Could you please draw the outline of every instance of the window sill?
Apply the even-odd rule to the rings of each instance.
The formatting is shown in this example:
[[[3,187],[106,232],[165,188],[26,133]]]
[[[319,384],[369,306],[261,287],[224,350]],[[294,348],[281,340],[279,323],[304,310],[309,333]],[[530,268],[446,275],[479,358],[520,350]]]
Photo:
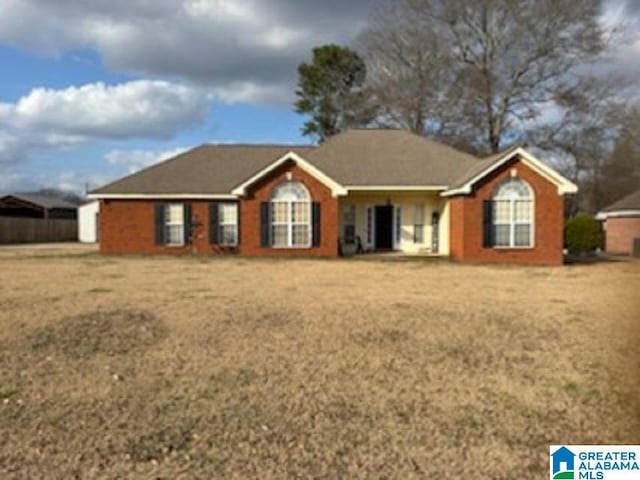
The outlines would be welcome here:
[[[536,246],[530,246],[526,247],[522,246],[513,247],[507,246],[501,247],[503,246],[495,246],[491,248],[495,249],[493,250],[504,251],[518,251],[522,250],[523,251],[527,251],[534,250]]]

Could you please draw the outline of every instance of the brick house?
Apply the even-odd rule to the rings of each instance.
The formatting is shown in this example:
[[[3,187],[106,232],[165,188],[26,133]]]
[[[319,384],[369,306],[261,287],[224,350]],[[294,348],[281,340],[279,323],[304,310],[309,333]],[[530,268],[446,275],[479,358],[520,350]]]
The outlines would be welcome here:
[[[637,190],[607,207],[597,214],[597,218],[604,221],[606,253],[629,255],[634,253],[634,242],[640,244],[640,190]],[[640,247],[636,247],[635,255],[640,255]]]
[[[556,265],[563,262],[563,217],[564,195],[578,191],[575,185],[520,147],[481,159],[405,131],[386,129],[359,129],[343,132],[318,146],[254,145],[204,145],[93,191],[89,197],[100,200],[101,251],[105,253],[235,253],[251,256],[314,256],[331,257],[375,251],[391,251],[448,256],[463,262],[495,262]]]

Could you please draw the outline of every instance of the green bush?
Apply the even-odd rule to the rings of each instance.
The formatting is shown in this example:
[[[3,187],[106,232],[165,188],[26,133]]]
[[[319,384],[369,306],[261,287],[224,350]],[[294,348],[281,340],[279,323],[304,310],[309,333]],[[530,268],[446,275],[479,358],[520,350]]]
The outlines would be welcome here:
[[[597,248],[602,246],[603,236],[600,224],[596,219],[589,215],[581,214],[570,219],[566,222],[565,231],[565,242],[570,253],[585,253],[594,252]]]

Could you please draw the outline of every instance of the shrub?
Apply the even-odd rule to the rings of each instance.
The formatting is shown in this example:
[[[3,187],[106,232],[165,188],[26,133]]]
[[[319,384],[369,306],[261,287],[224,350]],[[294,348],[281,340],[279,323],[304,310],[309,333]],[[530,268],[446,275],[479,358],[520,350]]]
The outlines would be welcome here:
[[[581,214],[570,219],[566,222],[565,233],[565,241],[570,253],[586,253],[593,252],[602,245],[603,236],[600,224],[596,219],[589,215]]]

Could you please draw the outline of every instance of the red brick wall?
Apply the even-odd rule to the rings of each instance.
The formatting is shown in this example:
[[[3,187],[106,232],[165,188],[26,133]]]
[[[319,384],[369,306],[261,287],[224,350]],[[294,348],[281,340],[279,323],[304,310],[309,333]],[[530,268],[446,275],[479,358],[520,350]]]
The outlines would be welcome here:
[[[450,244],[450,257],[460,261],[464,261],[464,247],[465,223],[464,213],[465,197],[458,196],[449,198],[450,212],[450,230],[449,234]]]
[[[173,254],[196,253],[222,253],[222,248],[209,244],[209,234],[208,230],[209,216],[209,201],[181,199],[174,203],[188,203],[192,205],[192,218],[201,225],[195,229],[193,244],[179,247],[155,245],[155,236],[154,207],[158,202],[151,200],[102,200],[100,207],[100,252],[105,253],[140,253],[145,254],[158,253]]]
[[[559,265],[563,263],[564,198],[557,193],[557,187],[524,164],[518,158],[506,164],[477,185],[472,195],[455,197],[450,200],[451,228],[451,256],[458,261],[488,263],[509,263],[551,265]],[[512,169],[517,170],[517,176],[528,182],[534,192],[535,223],[534,228],[534,248],[483,248],[483,200],[490,200],[496,187],[502,182],[510,178]]]
[[[328,188],[291,162],[277,170],[255,185],[246,197],[240,200],[241,221],[239,253],[246,255],[313,256],[336,257],[338,253],[338,203]],[[150,254],[154,253],[175,254],[198,253],[202,254],[221,253],[232,251],[209,243],[209,201],[182,199],[175,203],[191,203],[193,219],[200,224],[195,233],[195,238],[192,244],[179,247],[155,245],[154,207],[157,202],[153,200],[102,200],[100,208],[100,251],[104,253],[127,253]],[[262,248],[260,244],[260,202],[269,201],[273,187],[286,180],[287,171],[291,173],[292,179],[303,183],[309,190],[312,196],[312,200],[321,203],[321,245],[315,248],[293,249],[284,249]]]
[[[338,200],[332,196],[330,189],[300,168],[294,162],[289,162],[267,176],[253,186],[246,197],[241,200],[241,229],[242,241],[240,250],[243,255],[262,256],[313,256],[334,257],[338,256]],[[321,243],[319,247],[287,249],[265,248],[260,247],[260,203],[266,201],[270,201],[272,189],[287,180],[287,173],[291,173],[291,180],[303,183],[308,189],[312,197],[312,201],[321,203],[321,219],[320,232]]]
[[[630,217],[626,218],[610,218],[606,220],[606,252],[614,254],[625,254],[627,255],[632,253],[633,241],[634,238],[640,238],[640,217]]]

